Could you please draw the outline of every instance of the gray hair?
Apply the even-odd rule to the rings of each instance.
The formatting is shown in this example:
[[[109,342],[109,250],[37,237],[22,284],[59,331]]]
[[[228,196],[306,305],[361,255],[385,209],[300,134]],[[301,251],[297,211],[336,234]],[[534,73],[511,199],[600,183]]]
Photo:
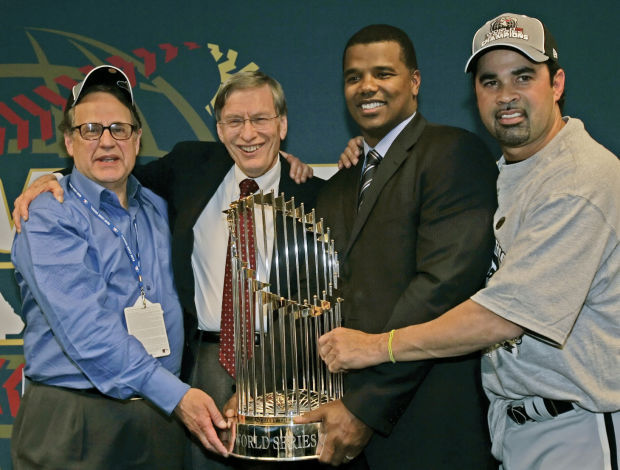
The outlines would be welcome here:
[[[234,91],[261,87],[268,84],[272,93],[275,110],[279,116],[287,116],[287,107],[284,92],[279,82],[259,70],[253,71],[240,72],[235,74],[222,84],[216,96],[214,104],[214,112],[216,120],[219,122],[221,118],[221,112],[228,98]]]

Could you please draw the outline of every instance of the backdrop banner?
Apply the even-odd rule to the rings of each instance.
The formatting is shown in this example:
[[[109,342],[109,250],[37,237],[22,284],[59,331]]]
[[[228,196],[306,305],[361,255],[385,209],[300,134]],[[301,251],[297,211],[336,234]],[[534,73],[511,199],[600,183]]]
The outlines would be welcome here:
[[[141,162],[162,157],[178,140],[217,140],[212,104],[219,85],[236,71],[260,69],[280,81],[287,95],[289,132],[283,148],[329,174],[337,160],[348,140],[357,134],[354,122],[349,118],[342,92],[342,52],[347,39],[366,24],[385,23],[400,27],[409,34],[415,44],[421,75],[420,110],[429,121],[462,127],[479,134],[499,158],[499,150],[479,121],[470,77],[463,73],[474,32],[487,20],[503,12],[522,13],[542,19],[555,36],[567,78],[565,114],[582,119],[592,136],[616,154],[620,154],[617,111],[620,99],[615,91],[620,65],[608,53],[620,50],[617,19],[620,15],[620,3],[614,0],[601,0],[594,9],[588,2],[565,0],[559,9],[555,3],[526,0],[505,2],[430,0],[407,1],[317,0],[306,2],[234,0],[227,2],[196,0],[175,3],[162,0],[102,3],[27,1],[2,2],[0,13],[0,196],[0,325],[0,470],[11,470],[9,451],[12,424],[20,404],[23,351],[20,300],[9,255],[15,229],[10,215],[15,197],[35,178],[54,169],[69,166],[70,160],[60,149],[61,135],[56,131],[69,90],[92,67],[107,62],[123,69],[130,78],[143,120]]]

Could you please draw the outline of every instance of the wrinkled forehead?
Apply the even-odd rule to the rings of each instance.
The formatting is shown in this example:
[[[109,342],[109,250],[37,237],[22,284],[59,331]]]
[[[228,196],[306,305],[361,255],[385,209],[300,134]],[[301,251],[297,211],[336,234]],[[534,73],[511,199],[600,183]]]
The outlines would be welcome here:
[[[121,122],[131,122],[132,113],[128,106],[117,98],[114,94],[100,91],[95,91],[87,94],[71,110],[74,121],[87,122],[98,122],[102,119]]]
[[[266,84],[258,87],[239,88],[231,91],[227,94],[226,99],[222,108],[222,115],[251,115],[265,113],[274,113],[276,109],[275,99],[270,86]]]

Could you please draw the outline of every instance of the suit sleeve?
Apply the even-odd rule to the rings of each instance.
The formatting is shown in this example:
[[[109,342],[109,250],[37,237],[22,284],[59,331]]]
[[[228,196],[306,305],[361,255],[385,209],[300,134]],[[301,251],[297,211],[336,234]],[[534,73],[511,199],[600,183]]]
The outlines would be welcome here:
[[[180,144],[176,144],[171,152],[162,157],[143,165],[136,165],[133,172],[134,176],[139,180],[141,184],[154,192],[170,203],[171,189],[174,183],[174,172],[176,156],[180,153]]]
[[[493,244],[492,218],[496,205],[495,181],[497,173],[493,158],[480,140],[471,133],[459,133],[457,137],[437,150],[438,145],[416,145],[413,156],[421,161],[420,175],[415,183],[420,185],[421,202],[417,230],[417,242],[415,247],[416,271],[410,282],[397,300],[383,331],[385,331],[431,320],[468,298],[481,287],[490,264]],[[387,436],[402,415],[434,363],[433,360],[393,364],[388,363],[349,374],[347,391],[342,399],[346,407],[375,431]]]

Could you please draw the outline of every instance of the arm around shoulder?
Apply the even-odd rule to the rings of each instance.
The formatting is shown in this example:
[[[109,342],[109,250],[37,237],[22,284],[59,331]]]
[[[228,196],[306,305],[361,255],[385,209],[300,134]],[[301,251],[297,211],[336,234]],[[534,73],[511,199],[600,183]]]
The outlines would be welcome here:
[[[36,197],[45,192],[51,192],[57,201],[61,203],[64,201],[64,192],[55,174],[51,174],[42,176],[35,180],[15,201],[12,215],[18,234],[21,230],[21,220],[27,221],[29,216],[28,211],[29,206]]]

